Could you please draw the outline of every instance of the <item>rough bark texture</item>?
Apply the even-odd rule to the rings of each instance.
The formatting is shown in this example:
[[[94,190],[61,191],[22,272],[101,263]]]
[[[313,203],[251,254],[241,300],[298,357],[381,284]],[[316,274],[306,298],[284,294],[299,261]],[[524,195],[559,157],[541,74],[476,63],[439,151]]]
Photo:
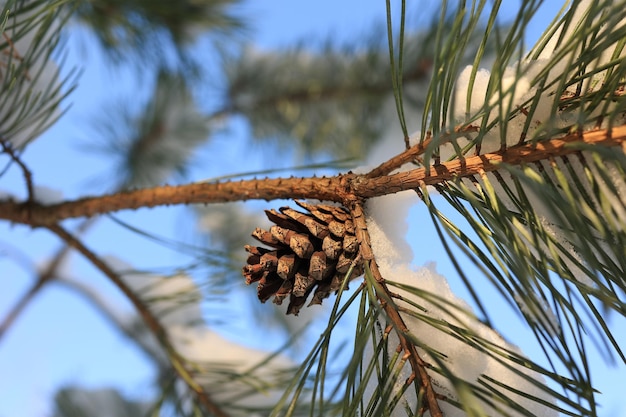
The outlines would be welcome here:
[[[575,152],[573,144],[580,143],[608,146],[622,146],[626,137],[626,126],[619,126],[609,130],[605,129],[574,134],[537,143],[510,148],[504,151],[473,156],[424,168],[387,175],[383,174],[391,171],[394,166],[409,161],[425,149],[423,145],[418,145],[391,159],[379,172],[384,175],[377,176],[348,173],[332,177],[257,179],[218,183],[196,183],[178,186],[166,186],[122,192],[98,197],[91,197],[50,205],[43,205],[33,202],[0,201],[0,218],[14,222],[36,226],[51,225],[68,218],[87,217],[121,210],[180,204],[202,204],[260,199],[264,200],[285,199],[316,199],[344,203],[354,197],[365,199],[417,188],[422,184],[433,185],[458,178],[496,170],[502,164],[519,165]]]

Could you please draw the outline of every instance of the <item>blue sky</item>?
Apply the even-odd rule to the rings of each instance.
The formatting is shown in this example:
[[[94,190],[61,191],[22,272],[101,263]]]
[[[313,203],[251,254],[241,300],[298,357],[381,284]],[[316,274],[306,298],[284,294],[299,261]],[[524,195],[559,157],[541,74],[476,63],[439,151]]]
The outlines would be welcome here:
[[[49,396],[62,384],[77,384],[89,387],[116,386],[131,396],[140,398],[151,390],[152,369],[137,349],[127,343],[109,323],[83,300],[60,286],[51,285],[40,293],[0,342],[0,417],[32,417],[44,415],[49,409]],[[101,97],[135,88],[133,74],[128,70],[109,70],[97,54],[89,50],[90,40],[70,41],[68,64],[85,65],[78,88],[70,98],[72,107],[62,120],[31,146],[25,154],[26,163],[33,168],[36,183],[62,190],[67,198],[103,191],[93,180],[107,171],[108,161],[100,155],[86,152],[79,146],[89,138],[89,118],[102,109]],[[352,35],[365,33],[373,21],[384,21],[385,1],[333,1],[297,2],[286,0],[275,0],[271,2],[257,2],[247,9],[255,28],[253,42],[260,47],[268,49],[288,45],[305,37],[330,34],[349,39]],[[33,270],[50,258],[59,245],[57,239],[44,231],[0,224],[0,276],[3,281],[0,296],[0,320],[34,280]],[[121,253],[140,268],[174,264],[180,261],[179,254],[144,240],[105,221],[90,231],[86,241],[100,253]],[[159,224],[159,234],[175,238],[190,237],[195,226],[183,208],[137,211],[120,215],[124,219],[148,230]],[[121,311],[131,311],[129,305],[101,275],[78,257],[73,256],[65,270],[74,277],[86,280],[118,305]],[[625,367],[615,370],[608,369],[597,380],[609,394],[607,417],[626,416],[626,411],[620,409]],[[440,272],[452,279],[455,274],[440,246],[420,247],[418,263],[437,260]],[[0,178],[0,190],[22,193],[24,183],[18,171],[14,170]],[[207,172],[200,167],[192,173],[194,180],[235,171],[227,161],[214,172]],[[16,264],[15,247],[26,251],[33,265]],[[626,333],[623,317],[618,325],[622,335]],[[427,233],[428,225],[420,224],[418,233]],[[529,32],[539,35],[541,22]],[[425,213],[416,208],[415,217],[422,217]],[[409,234],[417,233],[417,225],[413,224]],[[596,357],[594,367],[603,367]],[[509,329],[511,338],[517,333],[515,329]],[[550,9],[544,15],[551,18]]]

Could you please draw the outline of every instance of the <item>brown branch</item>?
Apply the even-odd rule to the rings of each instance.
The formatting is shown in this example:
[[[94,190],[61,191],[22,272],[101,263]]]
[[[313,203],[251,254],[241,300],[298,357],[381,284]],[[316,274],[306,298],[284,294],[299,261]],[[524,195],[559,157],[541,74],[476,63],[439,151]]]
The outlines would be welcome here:
[[[377,167],[366,174],[365,177],[370,178],[374,178],[389,174],[389,173],[405,164],[415,160],[419,155],[423,154],[427,146],[431,143],[431,139],[428,138],[423,141],[409,148],[381,164]]]
[[[4,138],[0,138],[0,146],[2,147],[2,151],[8,155],[11,159],[13,161],[19,166],[22,171],[24,179],[26,184],[27,194],[27,201],[33,201],[34,197],[34,192],[32,178],[32,174],[28,168],[21,159],[16,153],[12,146]]]
[[[113,282],[124,295],[129,299],[144,321],[147,326],[157,338],[166,351],[174,369],[180,377],[196,395],[200,403],[205,407],[207,411],[218,417],[228,417],[228,415],[213,401],[208,393],[196,382],[193,379],[186,367],[186,362],[177,352],[169,339],[165,329],[144,303],[121,278],[113,269],[88,248],[79,240],[59,225],[51,225],[46,227],[65,242],[70,247],[74,248],[80,253]]]
[[[578,152],[577,148],[569,146],[576,143],[604,146],[620,146],[624,144],[626,139],[626,125],[609,129],[603,129],[581,133],[577,133],[532,144],[526,144],[512,147],[502,151],[469,157],[432,166],[375,178],[358,177],[351,183],[354,194],[362,198],[369,198],[417,188],[422,184],[431,185],[439,184],[445,181],[471,176],[484,172],[490,172],[501,168],[501,164],[516,165],[521,165]]]
[[[399,308],[395,304],[393,300],[393,296],[379,270],[375,260],[365,219],[365,216],[362,204],[358,200],[354,200],[347,205],[350,209],[355,227],[356,235],[360,245],[361,253],[365,261],[368,262],[370,269],[376,281],[376,294],[381,307],[385,312],[387,316],[392,323],[399,340],[402,351],[407,355],[410,364],[413,371],[413,377],[417,378],[420,388],[424,390],[425,396],[426,406],[432,417],[443,417],[443,414],[439,406],[438,397],[434,390],[424,362],[419,355],[415,345],[408,339],[406,335],[409,331],[399,312]]]
[[[342,176],[337,177],[321,178],[258,179],[234,182],[212,183],[196,183],[179,186],[162,186],[153,188],[119,192],[98,197],[90,197],[47,206],[36,203],[19,203],[11,201],[0,202],[0,218],[19,223],[44,226],[54,224],[63,219],[90,216],[126,209],[149,208],[157,206],[182,204],[212,203],[263,199],[268,200],[298,198],[315,198],[333,201],[342,201],[337,195],[342,195]]]
[[[567,145],[578,143],[607,146],[620,146],[626,138],[626,125],[612,128],[573,134],[533,144],[525,144],[494,153],[483,154],[415,170],[375,178],[351,173],[331,177],[258,179],[219,183],[196,183],[178,186],[166,186],[123,192],[97,197],[91,197],[50,205],[42,205],[34,202],[19,203],[12,201],[0,201],[0,218],[14,222],[39,226],[51,225],[68,218],[87,217],[119,210],[166,205],[229,202],[256,199],[272,200],[277,199],[314,199],[343,202],[349,194],[362,198],[369,198],[417,188],[422,183],[432,185],[459,178],[496,170],[504,163],[518,165],[577,152],[575,148]]]
[[[13,324],[28,305],[43,288],[56,277],[58,268],[71,252],[71,246],[65,245],[57,251],[53,258],[44,271],[40,273],[37,279],[31,286],[29,290],[25,293],[22,296],[11,309],[0,324],[0,342],[7,331]],[[78,229],[78,233],[82,233],[94,222],[88,221],[82,223]]]
[[[425,138],[421,142],[416,144],[399,154],[384,162],[380,165],[366,174],[364,175],[368,178],[374,178],[389,174],[394,170],[399,168],[405,164],[414,161],[425,152],[432,142],[431,132],[427,132]],[[476,126],[470,125],[468,126],[462,126],[455,128],[454,132],[446,134],[443,138],[440,138],[440,144],[446,143],[451,139],[452,135],[466,134],[478,131],[480,129]]]

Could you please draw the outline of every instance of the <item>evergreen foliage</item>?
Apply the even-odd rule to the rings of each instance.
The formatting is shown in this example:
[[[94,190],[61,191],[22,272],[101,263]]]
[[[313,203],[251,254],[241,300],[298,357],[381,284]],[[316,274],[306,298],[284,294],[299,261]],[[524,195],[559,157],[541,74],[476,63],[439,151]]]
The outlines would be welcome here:
[[[14,171],[24,177],[26,197],[0,194],[0,219],[48,231],[65,245],[38,273],[34,285],[0,322],[0,341],[38,291],[51,283],[67,286],[84,298],[142,351],[155,370],[154,398],[131,400],[115,391],[62,387],[55,397],[54,416],[91,415],[105,409],[110,416],[144,415],[285,416],[314,415],[373,416],[603,416],[589,356],[594,348],[609,361],[626,364],[623,337],[614,333],[610,320],[626,317],[626,99],[626,2],[622,0],[569,0],[531,49],[525,44],[530,24],[541,13],[542,0],[522,1],[509,23],[501,20],[505,1],[441,1],[436,18],[417,30],[410,25],[404,0],[397,11],[387,0],[386,30],[376,29],[372,38],[346,45],[305,43],[290,49],[266,51],[242,41],[250,29],[240,1],[4,0],[2,6],[0,54],[0,178]],[[118,69],[130,64],[149,87],[145,102],[134,93],[94,118],[94,147],[111,162],[112,193],[57,202],[36,183],[24,158],[30,144],[61,116],[79,79],[75,70],[63,68],[64,36],[76,36],[75,21],[92,34],[110,64]],[[164,270],[142,270],[94,249],[84,236],[98,217],[128,233],[178,251],[184,262]],[[225,154],[234,143],[218,144],[243,119],[252,137],[243,147],[264,150],[261,170],[186,183],[198,152],[218,147]],[[418,203],[425,209],[436,235],[417,238],[441,243],[471,298],[465,302],[453,294],[445,278],[432,266],[412,267],[413,252],[405,237],[407,212]],[[200,230],[201,245],[169,239],[117,217],[112,212],[163,205],[204,203],[205,207],[190,207]],[[212,318],[234,326],[235,299],[250,305],[249,329],[259,327],[268,333],[267,346],[281,346],[272,354],[229,342],[208,326],[201,306],[208,306]],[[81,255],[122,293],[137,311],[129,315],[90,285],[64,276],[61,266],[72,251]],[[544,355],[527,356],[497,332],[501,302],[515,312]],[[198,45],[208,37],[213,43],[213,100],[202,102],[206,65],[198,57]],[[261,301],[290,299],[286,314],[301,314],[299,325],[283,316],[285,309],[257,305],[254,291],[240,291],[243,275]],[[282,178],[274,155],[307,163],[290,172],[304,172],[305,178]],[[381,164],[344,173],[347,161],[363,161],[368,156]],[[248,199],[271,201],[266,215],[273,226],[264,228],[260,204],[241,205]],[[273,204],[280,198],[294,199],[303,212]],[[71,232],[68,219],[93,216]],[[250,246],[246,234],[252,234],[267,247]],[[303,198],[331,200],[334,205],[302,202]],[[385,161],[381,156],[392,145],[398,154]],[[246,155],[237,155],[236,167],[247,167]]]
[[[178,60],[182,61],[183,67],[193,68],[195,63],[192,56],[189,52],[189,48],[200,34],[208,32],[215,37],[225,37],[230,36],[244,28],[245,24],[235,11],[239,0],[188,0],[171,2],[167,1],[133,0],[129,1],[120,0],[86,1],[78,0],[70,3],[74,10],[73,15],[75,19],[90,28],[105,52],[115,61],[133,60],[137,63],[148,68],[152,66],[169,66]]]

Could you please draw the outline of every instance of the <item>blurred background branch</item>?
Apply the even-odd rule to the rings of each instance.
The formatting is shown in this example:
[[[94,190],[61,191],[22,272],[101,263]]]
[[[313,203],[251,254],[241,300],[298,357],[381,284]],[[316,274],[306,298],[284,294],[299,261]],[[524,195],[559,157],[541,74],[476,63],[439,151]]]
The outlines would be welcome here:
[[[19,250],[3,252],[2,265],[10,276],[28,275],[34,281],[3,303],[0,350],[10,345],[39,303],[46,305],[45,324],[31,333],[42,338],[23,346],[52,346],[71,337],[46,334],[70,322],[78,325],[89,307],[99,311],[111,327],[133,341],[149,369],[141,384],[151,390],[140,395],[81,382],[56,384],[52,415],[95,415],[105,409],[117,415],[270,415],[422,415],[425,409],[422,387],[411,373],[418,357],[432,382],[431,415],[439,404],[446,415],[504,415],[600,415],[591,353],[594,343],[605,358],[624,365],[623,342],[608,320],[624,314],[624,155],[616,136],[610,148],[587,143],[561,144],[568,154],[546,154],[531,163],[523,157],[488,172],[478,165],[462,179],[441,171],[488,159],[489,155],[537,151],[563,138],[589,137],[589,128],[621,131],[624,120],[624,2],[567,1],[561,10],[542,11],[548,2],[433,2],[413,10],[411,5],[388,2],[387,23],[368,21],[364,35],[330,33],[294,42],[281,24],[272,29],[288,43],[265,45],[258,39],[257,24],[267,18],[248,2],[227,0],[150,1],[144,0],[4,0],[1,4],[0,79],[1,203],[7,207],[35,201],[41,207],[85,196],[178,184],[214,184],[221,180],[266,176],[271,179],[296,172],[303,177],[332,176],[347,169],[370,173],[364,183],[378,182],[379,190],[412,174],[396,172],[413,169],[423,174],[411,184],[419,228],[405,240],[408,205],[401,196],[368,200],[366,225],[381,275],[348,288],[346,276],[334,282],[332,302],[301,310],[298,321],[284,315],[285,309],[256,302],[257,292],[242,288],[241,265],[260,266],[260,259],[246,260],[242,249],[253,229],[271,224],[258,214],[269,207],[262,202],[212,204],[208,206],[129,211],[79,224],[69,218],[51,228],[70,245],[53,250],[48,235],[5,222],[2,231]],[[446,282],[431,266],[415,272],[404,246],[416,247],[417,263],[434,256],[480,315],[452,295]],[[67,320],[56,318],[64,303],[46,304],[47,298],[63,297],[53,288],[66,288],[88,302]],[[535,344],[528,358],[496,332],[516,327],[524,344]],[[100,345],[74,351],[63,344],[73,363],[82,351],[89,351],[92,366],[109,356]],[[533,22],[544,16],[555,17],[533,48]],[[325,22],[340,12],[342,5],[317,6]],[[292,221],[289,225],[319,247],[322,239]],[[372,167],[403,151],[407,143],[416,149],[372,171]],[[97,178],[78,190],[62,181],[62,174],[74,181]],[[440,175],[435,191],[422,183],[432,170]],[[311,259],[301,259],[300,283],[309,278]],[[359,2],[348,6],[350,20],[369,6]],[[92,340],[85,331],[75,330],[81,348]],[[91,262],[72,259],[70,247],[80,250]],[[116,349],[116,372],[127,372]],[[384,292],[374,282],[393,282]],[[97,279],[103,271],[115,285]],[[385,234],[399,236],[386,246]],[[16,280],[5,281],[6,295]],[[131,312],[128,298],[140,309]],[[16,274],[17,264],[29,266]],[[332,261],[322,271],[334,271]]]

